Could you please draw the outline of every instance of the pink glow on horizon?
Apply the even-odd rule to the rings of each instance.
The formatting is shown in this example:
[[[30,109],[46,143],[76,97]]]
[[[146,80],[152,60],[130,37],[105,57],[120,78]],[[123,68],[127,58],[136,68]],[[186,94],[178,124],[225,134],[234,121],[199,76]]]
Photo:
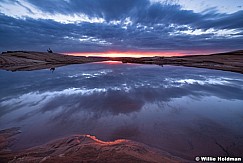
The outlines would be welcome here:
[[[91,56],[108,57],[136,57],[134,58],[145,57],[162,56],[168,57],[175,56],[195,55],[203,55],[215,53],[220,51],[204,50],[200,50],[198,51],[184,51],[176,52],[178,51],[172,52],[162,52],[164,51],[158,52],[151,52],[145,51],[147,52],[141,51],[129,51],[125,52],[119,51],[98,52],[68,52],[64,53],[64,54],[76,56]]]
[[[177,52],[134,52],[136,51],[126,52],[110,51],[108,52],[77,52],[63,53],[65,54],[77,56],[92,56],[109,57],[140,57],[144,57],[161,56],[181,56],[185,55],[185,54]]]

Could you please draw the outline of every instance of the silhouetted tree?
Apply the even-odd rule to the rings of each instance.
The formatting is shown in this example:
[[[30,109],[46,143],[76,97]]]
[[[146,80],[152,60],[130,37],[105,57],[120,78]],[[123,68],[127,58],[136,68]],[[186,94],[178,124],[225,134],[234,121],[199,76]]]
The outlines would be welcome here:
[[[50,53],[54,53],[53,52],[50,48],[46,50],[48,51],[46,52]]]

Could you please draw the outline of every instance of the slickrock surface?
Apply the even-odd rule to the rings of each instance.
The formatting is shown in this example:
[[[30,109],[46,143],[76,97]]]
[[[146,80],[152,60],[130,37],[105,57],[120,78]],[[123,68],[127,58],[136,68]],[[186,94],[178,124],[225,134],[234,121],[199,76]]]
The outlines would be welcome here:
[[[34,70],[51,68],[58,67],[70,64],[77,64],[93,62],[105,61],[109,59],[102,57],[91,57],[73,56],[54,53],[41,52],[21,51],[9,51],[7,52],[3,52],[0,56],[0,69],[3,69],[11,71],[27,71]]]
[[[0,155],[0,162],[19,163],[24,163],[28,162],[32,163],[40,162],[45,163],[63,162],[61,163],[95,162],[104,162],[108,163],[112,162],[121,163],[127,162],[125,163],[141,163],[152,162],[156,163],[167,162],[173,163],[180,162],[188,162],[177,157],[173,156],[168,153],[148,146],[141,143],[136,142],[122,139],[111,142],[104,142],[97,139],[93,136],[87,135],[75,135],[65,138],[59,139],[37,147],[32,148],[17,152],[11,152],[10,150],[6,151],[6,145],[2,146],[1,144]],[[15,128],[11,129],[5,130],[0,132],[0,143],[7,144],[4,142],[9,142],[9,137],[3,135],[14,135],[20,132]]]
[[[183,66],[192,67],[204,68],[222,70],[226,71],[230,71],[239,73],[243,73],[243,50],[239,50],[241,51],[238,51],[223,53],[207,55],[195,55],[191,56],[171,57],[154,57],[134,58],[120,58],[121,61],[125,63],[133,63],[148,64],[169,65]]]
[[[25,51],[14,51],[4,52],[0,56],[0,69],[8,70],[13,71],[28,71],[42,69],[53,68],[71,64],[77,64],[93,62],[107,61],[108,60],[121,61],[124,63],[152,64],[163,65],[169,65],[182,66],[204,68],[213,69],[243,73],[243,49],[238,51],[207,55],[198,55],[175,57],[158,57],[160,56],[152,57],[135,58],[125,57],[116,58],[100,57],[93,57],[73,56],[54,53],[37,52]]]

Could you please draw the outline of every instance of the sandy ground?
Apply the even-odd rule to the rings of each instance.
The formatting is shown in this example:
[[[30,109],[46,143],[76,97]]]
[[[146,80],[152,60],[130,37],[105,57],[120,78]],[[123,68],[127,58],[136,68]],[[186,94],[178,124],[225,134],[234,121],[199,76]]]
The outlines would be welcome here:
[[[110,163],[108,162],[125,163],[123,162],[130,163],[141,163],[152,162],[156,163],[167,162],[173,163],[180,162],[187,162],[189,161],[173,156],[166,152],[148,146],[141,143],[136,142],[122,139],[111,142],[107,142],[101,141],[97,139],[93,136],[87,135],[75,135],[59,139],[40,146],[35,147],[27,149],[20,151],[14,152],[10,151],[12,142],[17,140],[14,139],[15,135],[20,134],[19,128],[13,128],[9,129],[0,131],[0,162],[19,163],[32,163],[40,162],[45,163],[63,162],[61,163],[90,162],[103,162]]]

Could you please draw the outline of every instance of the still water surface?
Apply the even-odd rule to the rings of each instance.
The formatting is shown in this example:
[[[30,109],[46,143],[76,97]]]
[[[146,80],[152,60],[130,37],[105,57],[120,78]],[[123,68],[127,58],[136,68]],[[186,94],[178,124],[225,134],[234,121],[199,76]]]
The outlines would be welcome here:
[[[14,72],[0,71],[0,129],[15,127],[20,127],[22,131],[14,145],[15,150],[41,144],[57,138],[74,134],[87,134],[94,135],[99,139],[106,141],[120,139],[131,139],[164,150],[184,158],[192,158],[199,155],[214,156],[240,156],[243,152],[243,74],[213,70],[183,67],[167,66],[163,67],[151,65],[126,64],[110,62],[95,63],[67,66],[58,68],[52,73],[48,70],[42,70],[26,72]]]

